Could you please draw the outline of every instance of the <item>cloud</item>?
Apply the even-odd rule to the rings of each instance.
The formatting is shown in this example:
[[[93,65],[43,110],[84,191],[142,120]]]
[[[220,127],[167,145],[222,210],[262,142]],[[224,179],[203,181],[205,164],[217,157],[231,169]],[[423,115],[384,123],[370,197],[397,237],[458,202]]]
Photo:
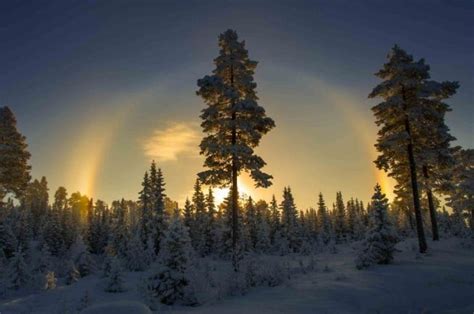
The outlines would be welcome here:
[[[154,131],[152,136],[145,141],[144,148],[145,155],[159,161],[174,161],[178,159],[178,156],[189,155],[194,156],[192,155],[198,156],[199,152],[198,147],[200,136],[193,124],[181,122],[177,122],[173,123],[169,123],[165,129],[159,129]]]

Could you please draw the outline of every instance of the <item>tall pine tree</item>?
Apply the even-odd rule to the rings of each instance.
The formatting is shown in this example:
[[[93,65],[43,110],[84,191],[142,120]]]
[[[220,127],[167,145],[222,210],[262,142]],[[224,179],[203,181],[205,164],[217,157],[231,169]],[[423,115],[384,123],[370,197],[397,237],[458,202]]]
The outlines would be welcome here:
[[[0,107],[0,209],[2,206],[3,200],[7,193],[13,193],[16,197],[20,197],[25,190],[30,179],[30,172],[31,166],[27,163],[31,155],[27,150],[26,138],[17,131],[15,116],[9,107]]]
[[[196,93],[203,98],[207,106],[202,112],[201,117],[203,121],[201,125],[206,136],[200,144],[201,152],[205,157],[204,166],[208,169],[198,174],[204,184],[223,186],[231,185],[232,197],[232,217],[233,225],[232,246],[235,251],[237,245],[238,229],[238,194],[237,177],[243,171],[249,172],[257,187],[267,187],[271,185],[271,175],[264,173],[261,169],[265,164],[264,160],[254,153],[254,149],[259,144],[261,137],[272,129],[275,125],[273,120],[266,116],[265,110],[257,103],[256,86],[253,77],[257,62],[249,59],[244,41],[239,41],[236,31],[230,29],[219,36],[220,55],[213,60],[216,66],[211,75],[198,80],[199,89]]]

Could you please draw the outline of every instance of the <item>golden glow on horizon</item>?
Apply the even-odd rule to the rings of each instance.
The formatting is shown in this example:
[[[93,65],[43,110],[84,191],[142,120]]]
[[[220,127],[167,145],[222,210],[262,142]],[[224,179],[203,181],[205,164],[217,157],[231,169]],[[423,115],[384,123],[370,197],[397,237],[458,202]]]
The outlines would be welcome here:
[[[230,189],[231,188],[228,187],[224,188],[214,188],[212,189],[216,204],[221,204],[229,195]],[[251,189],[248,188],[246,184],[242,182],[244,180],[240,178],[238,180],[238,189],[240,197],[247,197],[252,196]]]

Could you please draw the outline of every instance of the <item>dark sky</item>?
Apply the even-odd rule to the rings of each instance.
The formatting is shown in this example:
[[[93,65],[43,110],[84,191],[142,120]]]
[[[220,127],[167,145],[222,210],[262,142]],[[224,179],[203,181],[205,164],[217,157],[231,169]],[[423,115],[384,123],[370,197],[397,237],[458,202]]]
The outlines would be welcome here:
[[[9,105],[16,114],[21,131],[26,135],[33,156],[32,161],[35,176],[47,175],[53,190],[60,185],[109,200],[121,197],[136,198],[140,179],[150,158],[157,158],[169,178],[169,195],[180,200],[191,190],[194,174],[200,170],[201,160],[189,155],[198,142],[198,115],[203,103],[194,95],[197,79],[212,71],[212,60],[217,54],[217,35],[229,28],[235,28],[247,44],[251,57],[259,61],[256,78],[262,103],[277,122],[277,129],[262,142],[262,155],[268,162],[268,169],[275,177],[275,188],[257,195],[267,198],[270,192],[280,195],[283,185],[291,184],[303,208],[315,202],[318,191],[333,195],[339,188],[349,194],[367,199],[375,181],[371,153],[375,133],[370,108],[375,102],[367,100],[367,95],[378,81],[373,75],[383,63],[390,48],[396,43],[418,58],[424,57],[431,66],[433,80],[460,80],[460,92],[449,101],[454,111],[448,115],[448,123],[460,144],[473,148],[474,1],[138,1],[64,1],[0,1],[0,105]],[[170,157],[156,156],[145,149],[150,142],[165,146],[163,138],[176,138],[182,150],[170,151]],[[284,170],[276,165],[295,163]]]

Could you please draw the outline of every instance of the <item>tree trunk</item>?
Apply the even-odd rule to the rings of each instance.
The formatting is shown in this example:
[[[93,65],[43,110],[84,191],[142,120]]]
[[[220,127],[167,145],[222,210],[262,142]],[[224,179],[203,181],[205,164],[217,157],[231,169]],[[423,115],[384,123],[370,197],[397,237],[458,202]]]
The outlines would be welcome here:
[[[238,200],[238,186],[237,182],[238,172],[237,157],[235,153],[233,153],[232,160],[232,185],[231,189],[232,197],[232,257],[234,269],[236,271],[238,271],[238,251]],[[233,147],[235,147],[237,140],[237,133],[235,123],[232,126],[231,142]],[[231,66],[230,72],[230,76],[231,86],[233,87],[234,82],[233,67]],[[234,111],[232,114],[232,121],[235,122],[236,119],[236,114]],[[235,104],[232,102],[232,107]]]
[[[407,150],[409,162],[410,170],[411,183],[414,205],[415,216],[416,222],[417,232],[419,244],[419,249],[420,253],[424,253],[427,249],[427,245],[424,233],[420,202],[419,195],[417,179],[416,166],[414,155],[409,122],[407,117],[405,121],[405,129],[409,136],[410,136],[410,140],[407,146]]]
[[[428,167],[425,165],[423,165],[423,173],[426,183],[426,189],[428,200],[429,209],[431,222],[433,241],[439,241],[439,236],[437,220],[436,211],[434,207],[434,205],[432,191],[428,183],[429,177],[428,171]]]
[[[407,112],[407,101],[404,87],[402,87],[402,92],[403,104],[406,116],[405,119],[405,130],[409,137],[409,141],[407,147],[407,151],[409,163],[410,171],[411,184],[413,197],[415,217],[416,221],[417,232],[419,244],[419,249],[420,253],[424,253],[427,249],[427,245],[424,232],[422,215],[421,210],[419,195],[417,178],[416,165],[413,148],[413,141],[410,124],[409,118]]]

